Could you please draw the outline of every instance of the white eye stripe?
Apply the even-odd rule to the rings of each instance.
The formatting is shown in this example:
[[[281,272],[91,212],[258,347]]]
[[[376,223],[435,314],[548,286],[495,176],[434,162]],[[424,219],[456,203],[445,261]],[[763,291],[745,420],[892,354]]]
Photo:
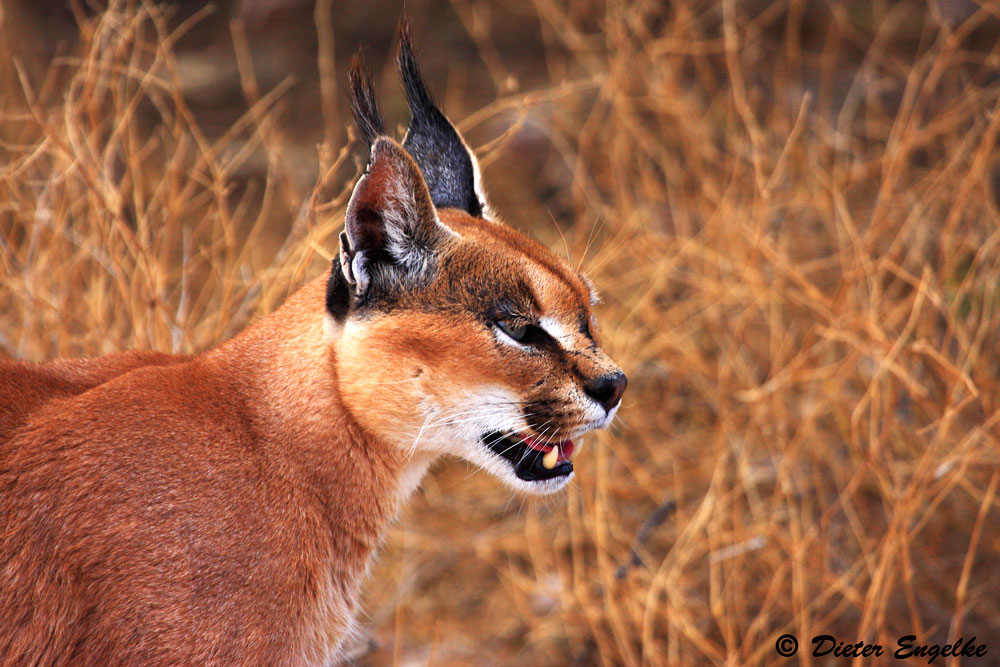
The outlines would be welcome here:
[[[554,319],[549,317],[542,317],[539,321],[539,326],[555,340],[566,346],[564,343],[570,343],[574,336],[560,323]]]

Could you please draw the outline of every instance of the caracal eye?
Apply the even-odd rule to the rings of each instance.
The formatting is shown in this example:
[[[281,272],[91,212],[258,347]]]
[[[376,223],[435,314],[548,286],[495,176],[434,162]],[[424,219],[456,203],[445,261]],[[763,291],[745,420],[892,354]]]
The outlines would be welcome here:
[[[528,326],[523,324],[516,324],[507,320],[499,320],[495,323],[499,329],[513,340],[519,342],[523,342],[527,336],[528,332]]]

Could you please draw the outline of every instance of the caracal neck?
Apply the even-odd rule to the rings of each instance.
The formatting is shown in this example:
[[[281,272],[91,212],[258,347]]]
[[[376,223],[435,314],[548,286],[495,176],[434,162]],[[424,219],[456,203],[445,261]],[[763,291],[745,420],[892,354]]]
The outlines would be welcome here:
[[[242,392],[271,455],[283,461],[290,473],[303,480],[330,503],[370,509],[373,529],[394,518],[419,484],[436,456],[405,451],[377,437],[352,415],[342,399],[338,381],[337,342],[343,330],[325,311],[326,275],[301,286],[280,308],[204,356],[206,363],[226,368],[230,376],[243,379]]]

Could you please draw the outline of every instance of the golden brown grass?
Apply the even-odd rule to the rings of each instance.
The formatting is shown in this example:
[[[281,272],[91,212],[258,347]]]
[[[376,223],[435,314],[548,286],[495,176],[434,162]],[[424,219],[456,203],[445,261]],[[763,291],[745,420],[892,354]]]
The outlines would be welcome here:
[[[527,502],[458,462],[439,466],[391,536],[369,588],[370,628],[380,646],[365,661],[446,664],[772,664],[776,637],[793,632],[805,650],[816,633],[892,646],[902,634],[938,643],[973,634],[1000,652],[998,485],[1000,478],[1000,275],[997,138],[1000,127],[1000,49],[995,43],[996,19],[987,5],[956,17],[915,2],[865,6],[748,3],[566,2],[535,0],[532,7],[546,42],[548,87],[513,93],[482,4],[453,2],[502,93],[461,124],[478,136],[506,122],[486,140],[487,184],[518,165],[509,143],[529,120],[542,124],[553,155],[545,169],[566,176],[566,210],[553,218],[531,202],[497,202],[502,213],[583,264],[601,289],[603,337],[631,379],[617,430],[589,437],[566,497]],[[185,102],[172,46],[180,28],[150,4],[83,19],[79,44],[42,78],[29,75],[4,43],[0,101],[0,351],[31,360],[140,347],[182,351],[204,350],[275,307],[294,286],[328,267],[353,173],[352,149],[327,130],[315,189],[299,187],[285,156],[286,132],[272,112],[284,89],[259,90],[240,23],[232,27],[248,112],[227,134],[208,138]],[[257,187],[236,177],[247,160],[267,158],[267,181]],[[335,118],[336,89],[323,90],[328,118]],[[328,49],[319,70],[334,72]]]

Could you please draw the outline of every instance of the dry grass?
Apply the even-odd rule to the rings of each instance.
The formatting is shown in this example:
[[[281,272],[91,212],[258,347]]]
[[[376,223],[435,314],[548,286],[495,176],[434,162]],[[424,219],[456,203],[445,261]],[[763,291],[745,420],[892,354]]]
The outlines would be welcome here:
[[[486,139],[487,182],[516,167],[519,157],[508,147],[524,126],[543,127],[552,156],[544,168],[565,181],[564,207],[553,221],[541,207],[498,201],[511,220],[582,262],[606,297],[600,312],[606,344],[631,377],[618,430],[590,437],[566,497],[540,502],[514,498],[496,482],[453,461],[437,468],[390,539],[369,588],[370,628],[381,645],[366,661],[446,664],[770,664],[778,635],[793,632],[805,647],[816,633],[893,645],[905,633],[933,643],[973,634],[1000,651],[1000,532],[998,528],[1000,276],[997,133],[1000,128],[1000,48],[995,45],[995,7],[942,17],[935,3],[891,3],[848,10],[846,4],[741,3],[577,2],[535,0],[550,86],[512,93],[483,5],[453,2],[502,94],[465,120],[463,127]],[[248,113],[223,136],[208,138],[186,104],[172,46],[178,28],[153,7],[118,8],[84,20],[74,55],[55,61],[44,79],[16,72],[9,42],[0,46],[0,156],[0,350],[27,359],[99,354],[135,346],[184,351],[205,349],[276,306],[297,283],[327,268],[353,173],[350,147],[326,143],[314,191],[298,186],[285,152],[286,133],[272,111],[283,90],[259,91],[239,23],[233,26]],[[257,188],[236,178],[247,160],[266,158],[267,180]],[[330,118],[336,90],[323,92]]]

